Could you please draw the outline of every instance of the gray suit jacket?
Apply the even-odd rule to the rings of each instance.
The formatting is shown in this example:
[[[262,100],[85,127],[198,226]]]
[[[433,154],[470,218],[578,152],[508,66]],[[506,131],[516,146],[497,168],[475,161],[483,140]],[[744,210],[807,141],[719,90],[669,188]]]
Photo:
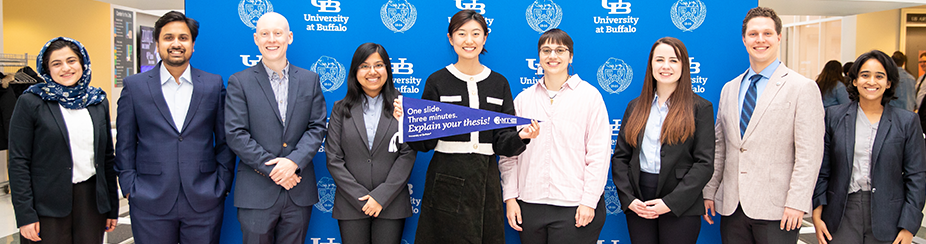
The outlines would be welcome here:
[[[384,207],[378,218],[393,219],[405,218],[412,215],[407,183],[416,158],[417,153],[406,144],[401,144],[396,152],[388,152],[391,136],[398,131],[398,121],[392,117],[390,113],[381,113],[374,138],[368,138],[361,105],[354,105],[350,110],[349,118],[338,109],[343,100],[335,104],[329,123],[328,135],[325,146],[328,168],[337,186],[332,217],[343,220],[369,218],[361,210],[366,201],[356,200],[362,196],[369,195]],[[368,149],[368,143],[370,139],[374,140],[372,150]],[[394,98],[384,98],[384,102],[389,102]]]
[[[759,98],[744,135],[740,137],[740,111],[738,103],[739,90],[744,73],[724,85],[720,97],[715,128],[716,138],[713,176],[703,190],[704,199],[715,200],[715,208],[724,216],[730,216],[740,203],[745,214],[752,219],[767,220],[780,220],[786,207],[810,213],[812,194],[823,157],[824,113],[821,96],[816,83],[781,64],[773,74],[768,84]]]
[[[317,74],[290,64],[287,114],[285,124],[283,123],[266,70],[262,62],[230,76],[227,90],[225,114],[226,139],[229,146],[240,158],[238,167],[234,198],[234,205],[239,208],[266,209],[271,207],[281,192],[286,189],[274,183],[269,175],[274,166],[263,163],[278,157],[288,158],[298,165],[297,173],[302,177],[302,182],[289,190],[290,195],[297,206],[307,207],[318,202],[318,196],[312,159],[318,151],[326,133],[325,122],[327,113],[324,99]]]

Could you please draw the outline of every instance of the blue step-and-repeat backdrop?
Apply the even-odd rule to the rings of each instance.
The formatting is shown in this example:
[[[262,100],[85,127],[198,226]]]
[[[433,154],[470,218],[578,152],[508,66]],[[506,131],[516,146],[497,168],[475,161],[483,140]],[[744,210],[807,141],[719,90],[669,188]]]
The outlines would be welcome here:
[[[621,126],[621,118],[628,102],[639,95],[652,44],[663,36],[677,37],[686,44],[691,58],[693,91],[716,104],[723,84],[748,68],[748,57],[741,40],[741,24],[746,12],[757,5],[755,1],[680,0],[376,0],[232,0],[220,1],[186,0],[186,14],[201,23],[192,63],[194,67],[227,77],[259,62],[260,54],[252,36],[257,18],[267,11],[279,12],[289,20],[295,38],[287,53],[291,64],[319,72],[328,109],[345,95],[347,70],[355,48],[366,41],[384,45],[392,58],[395,85],[404,95],[419,98],[428,75],[457,60],[447,38],[447,28],[450,16],[462,9],[473,9],[486,16],[490,28],[485,48],[490,51],[479,59],[483,64],[507,77],[514,95],[541,79],[536,43],[541,33],[551,28],[560,28],[569,33],[575,42],[573,72],[598,88],[606,102],[612,127],[612,145]],[[341,243],[337,221],[331,217],[335,185],[327,170],[323,148],[313,160],[318,181],[301,184],[317,184],[320,202],[315,205],[306,243]],[[629,243],[626,221],[610,179],[605,192],[607,220],[598,243]],[[403,243],[413,243],[426,172],[431,157],[430,153],[419,153],[409,184],[414,215],[407,219]],[[231,196],[227,197],[221,243],[241,243],[241,234]],[[719,243],[719,226],[703,223],[699,243]],[[507,243],[519,243],[517,232],[506,226]]]

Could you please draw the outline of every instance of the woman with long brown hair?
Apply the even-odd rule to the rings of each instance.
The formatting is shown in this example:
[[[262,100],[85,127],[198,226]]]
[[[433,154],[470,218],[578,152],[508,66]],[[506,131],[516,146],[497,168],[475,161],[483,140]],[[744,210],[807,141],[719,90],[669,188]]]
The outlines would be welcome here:
[[[690,65],[687,50],[681,41],[672,37],[665,37],[656,41],[651,50],[641,95],[628,104],[623,119],[625,126],[619,133],[612,160],[613,181],[627,219],[627,224],[632,243],[696,243],[701,223],[700,217],[705,211],[703,204],[702,189],[711,178],[713,171],[714,145],[714,120],[712,104],[691,91]]]
[[[842,66],[839,61],[833,60],[829,60],[825,65],[823,69],[816,79],[816,83],[820,89],[821,95],[823,99],[824,108],[850,102],[846,87],[843,83],[844,78],[842,74]]]

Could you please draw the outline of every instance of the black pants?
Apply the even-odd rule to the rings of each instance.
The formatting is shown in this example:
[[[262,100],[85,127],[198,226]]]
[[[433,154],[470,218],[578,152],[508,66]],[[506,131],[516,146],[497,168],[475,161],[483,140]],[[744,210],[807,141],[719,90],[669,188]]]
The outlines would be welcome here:
[[[354,220],[338,220],[339,228],[342,240],[341,244],[400,244],[406,219],[386,219],[369,217],[371,218],[367,218]]]
[[[631,243],[638,244],[675,244],[696,243],[699,235],[701,224],[701,220],[699,215],[685,216],[677,216],[671,212],[661,215],[655,219],[647,219],[640,217],[633,211],[625,211]],[[648,201],[656,198],[656,190],[658,182],[658,175],[641,172],[640,181],[640,188],[644,198],[640,201]]]
[[[243,233],[243,243],[252,244],[269,244],[273,243],[300,244],[305,243],[308,227],[312,211],[311,205],[307,207],[302,207],[295,204],[292,200],[288,191],[282,191],[272,206],[267,209],[254,209],[238,208],[238,217]]]
[[[105,229],[106,219],[105,215],[98,212],[96,197],[96,181],[95,176],[83,182],[73,185],[73,196],[71,213],[64,217],[57,218],[51,217],[39,216],[40,236],[42,242],[33,242],[23,237],[20,237],[20,243],[26,244],[31,243],[52,243],[59,244],[82,243],[102,243]]]
[[[720,227],[722,243],[727,244],[747,244],[751,243],[760,244],[792,244],[797,242],[800,228],[794,229],[790,231],[780,230],[780,220],[769,221],[752,219],[745,215],[741,206],[738,205],[734,213],[729,216],[721,216],[720,223]]]
[[[592,221],[587,225],[579,228],[575,227],[576,222],[575,218],[577,207],[565,207],[543,204],[536,204],[528,203],[518,200],[522,215],[522,226],[523,230],[520,233],[521,243],[530,244],[559,243],[580,243],[593,244],[597,242],[605,222],[606,216],[606,210],[604,204],[604,198],[601,197],[595,209],[595,215]]]

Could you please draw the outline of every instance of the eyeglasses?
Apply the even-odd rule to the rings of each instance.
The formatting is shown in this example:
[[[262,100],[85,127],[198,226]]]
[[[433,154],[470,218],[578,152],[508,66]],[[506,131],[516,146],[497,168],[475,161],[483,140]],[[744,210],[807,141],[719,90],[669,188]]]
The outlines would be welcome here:
[[[541,48],[540,52],[545,56],[549,56],[554,53],[558,56],[560,55],[564,55],[569,53],[569,49],[564,47],[559,47],[554,49],[543,47],[545,48]]]
[[[379,63],[372,65],[372,66],[368,64],[363,64],[359,66],[359,70],[374,69],[378,70],[382,70],[385,69],[385,64],[381,63]]]

